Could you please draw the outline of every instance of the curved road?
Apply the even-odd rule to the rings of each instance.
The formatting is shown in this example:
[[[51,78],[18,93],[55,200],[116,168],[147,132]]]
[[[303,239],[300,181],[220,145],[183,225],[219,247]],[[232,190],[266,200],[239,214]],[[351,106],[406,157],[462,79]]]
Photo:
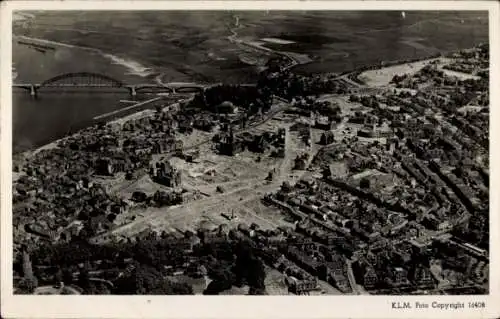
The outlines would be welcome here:
[[[232,43],[249,47],[262,51],[266,53],[272,53],[287,57],[292,63],[284,68],[289,69],[299,64],[305,63],[310,61],[301,61],[291,53],[289,52],[274,50],[259,44],[255,42],[248,42],[242,39],[238,39],[238,35],[237,30],[242,28],[245,26],[239,22],[239,18],[236,14],[234,17],[235,20],[234,27],[229,29],[232,34],[226,38]]]
[[[272,53],[284,56],[290,60],[291,64],[285,67],[285,69],[289,69],[297,65],[309,62],[309,60],[305,61],[301,61],[292,53],[283,51],[279,51],[271,49],[257,43],[253,42],[248,42],[242,39],[239,39],[237,30],[242,28],[245,26],[239,22],[239,18],[236,14],[233,19],[235,19],[234,26],[229,28],[230,35],[226,39],[233,44],[246,46],[266,53],[267,54]],[[162,86],[169,86],[175,83],[167,83],[163,82],[163,80],[165,73],[161,73],[155,77],[155,82]],[[195,83],[182,83],[188,85],[199,85],[201,84]],[[208,86],[218,85],[215,83],[213,84],[203,85]]]
[[[62,294],[63,289],[64,290],[70,294],[79,295],[81,294],[81,292],[74,288],[70,286],[64,286],[60,288],[56,288],[52,285],[47,285],[49,286],[41,286],[36,288],[33,294],[38,295],[47,295]]]

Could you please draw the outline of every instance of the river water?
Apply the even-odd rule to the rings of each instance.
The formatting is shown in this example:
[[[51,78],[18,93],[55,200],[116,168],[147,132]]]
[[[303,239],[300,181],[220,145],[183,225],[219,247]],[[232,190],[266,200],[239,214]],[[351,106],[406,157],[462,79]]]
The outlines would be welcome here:
[[[288,47],[281,44],[265,44],[272,50],[290,51],[315,56],[315,62],[295,68],[294,72],[339,72],[366,64],[374,64],[378,61],[424,56],[430,51],[466,48],[478,42],[487,40],[487,13],[473,15],[452,13],[445,17],[441,13],[425,14],[406,14],[403,18],[398,14],[363,12],[330,13],[312,12],[305,13],[275,12],[240,12],[236,15],[230,12],[132,12],[124,11],[108,13],[88,11],[65,13],[47,11],[15,16],[14,34],[58,42],[45,44],[56,50],[38,50],[28,45],[19,44],[17,39],[13,39],[13,72],[16,76],[14,83],[40,83],[57,75],[73,72],[90,72],[103,74],[129,84],[152,83],[160,73],[165,82],[253,83],[259,68],[245,61],[261,59],[262,54],[248,53],[247,46],[242,47],[240,42],[273,37],[296,41]],[[95,116],[129,106],[118,101],[129,98],[127,92],[102,93],[98,92],[40,92],[39,99],[33,100],[25,89],[13,89],[13,151],[19,152],[45,144],[92,123]]]
[[[190,82],[199,80],[186,77],[187,74],[198,75],[186,69],[188,61],[176,64],[184,73],[177,72],[169,60],[182,59],[177,53],[174,58],[172,50],[161,60],[165,63],[153,66],[150,59],[154,57],[160,58],[160,52],[168,47],[158,35],[138,46],[135,38],[123,37],[130,33],[134,34],[136,26],[149,26],[149,21],[142,19],[130,20],[130,13],[115,17],[122,22],[116,24],[119,29],[114,38],[106,38],[116,26],[105,25],[97,27],[88,26],[76,28],[78,24],[78,15],[57,15],[53,18],[51,13],[35,13],[15,16],[17,31],[13,40],[13,83],[39,83],[58,75],[74,72],[91,72],[109,76],[128,84],[147,83],[154,83],[158,76],[169,82]],[[37,99],[32,98],[27,90],[20,88],[13,88],[13,152],[17,153],[38,147],[96,122],[94,117],[130,106],[119,100],[131,100],[127,90],[104,93],[100,90],[89,91],[75,90],[68,92],[62,90],[40,90]],[[62,34],[68,29],[72,32],[70,36],[65,36],[63,42],[53,41],[49,34],[45,34],[45,29]],[[86,23],[102,23],[102,18],[89,14],[82,20]],[[41,43],[56,50],[38,50],[24,43]],[[197,56],[194,60],[188,63],[194,64],[204,60],[204,56]],[[225,77],[221,70],[219,76],[231,82],[231,77]],[[119,40],[123,42],[111,46],[110,42]],[[120,112],[113,117],[119,117],[129,113]],[[228,32],[224,25],[221,34]],[[153,32],[148,28],[146,36]],[[100,46],[94,45],[97,38]],[[93,29],[91,33],[82,31]],[[240,73],[231,69],[230,73]],[[87,39],[90,34],[93,38]],[[68,21],[63,21],[66,16]],[[185,54],[191,53],[184,50]]]
[[[45,144],[91,124],[95,116],[110,112],[128,106],[119,100],[130,100],[129,92],[119,89],[114,91],[90,90],[74,90],[70,92],[62,89],[54,90],[40,90],[38,97],[34,99],[26,89],[13,88],[13,149],[14,153],[31,149]],[[152,80],[148,77],[131,74],[131,67],[123,66],[100,54],[76,48],[55,47],[56,49],[43,52],[38,51],[31,47],[13,42],[13,66],[17,75],[13,81],[17,83],[40,83],[50,78],[64,73],[85,71],[99,73],[111,76],[127,83],[148,83]]]

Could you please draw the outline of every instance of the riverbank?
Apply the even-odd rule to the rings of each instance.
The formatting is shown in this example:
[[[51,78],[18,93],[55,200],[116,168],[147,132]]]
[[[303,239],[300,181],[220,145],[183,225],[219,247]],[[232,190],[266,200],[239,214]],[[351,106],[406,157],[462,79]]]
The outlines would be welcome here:
[[[13,35],[13,40],[17,40],[28,41],[36,45],[48,45],[56,47],[71,49],[76,49],[86,51],[86,52],[98,54],[103,57],[109,60],[112,64],[116,64],[124,67],[128,70],[130,75],[131,75],[150,80],[154,76],[160,74],[152,67],[147,67],[143,65],[137,61],[124,57],[122,57],[105,52],[100,49],[91,47],[70,44],[49,40],[38,38],[30,37],[22,35]]]
[[[128,120],[135,119],[147,116],[153,114],[154,111],[149,109],[150,110],[144,110],[116,119],[106,121],[107,124],[122,124]],[[56,140],[50,143],[44,145],[31,151],[22,152],[22,156],[25,158],[36,154],[41,151],[57,147],[58,143],[72,136],[79,134],[79,132],[70,135]],[[93,119],[98,120],[123,111],[125,109],[133,109],[137,105],[132,105],[121,109],[117,110],[107,114],[107,116],[99,115]],[[406,70],[408,63],[402,63],[400,64],[396,64],[391,66],[391,68],[402,69]],[[155,79],[156,83],[161,85],[165,85],[162,75],[158,75]],[[375,72],[378,70],[386,69],[380,65],[378,68],[370,68],[370,72]],[[430,59],[427,57],[423,57],[421,61],[412,62],[417,64],[425,62]],[[170,104],[165,108],[178,104],[179,101]],[[160,97],[150,100],[150,102],[157,101],[161,99]]]
[[[23,59],[29,62],[22,62],[21,70],[15,70],[20,74],[19,81],[42,81],[60,74],[59,70],[66,72],[79,72],[76,68],[81,69],[98,70],[104,74],[123,80],[129,73],[137,76],[131,81],[123,81],[131,84],[135,81],[150,81],[160,85],[177,81],[190,82],[176,77],[177,73],[163,72],[162,67],[154,67],[131,60],[119,53],[116,55],[108,53],[103,50],[85,45],[100,45],[105,48],[105,41],[87,41],[86,37],[81,42],[69,37],[55,37],[56,40],[62,39],[63,42],[53,41],[25,35],[18,35],[13,38],[44,45],[52,45],[62,49],[57,51],[54,58],[52,53],[43,54],[35,52],[36,56],[28,55]],[[83,97],[82,101],[75,102],[76,98],[66,96],[59,99],[52,96],[41,102],[36,102],[42,106],[26,100],[19,102],[23,107],[13,112],[18,121],[13,125],[17,128],[14,137],[15,143],[22,145],[15,150],[31,149],[39,145],[45,146],[47,141],[78,130],[110,115],[114,116],[123,112],[133,110],[134,106],[115,103],[123,98],[121,97],[115,101],[103,102],[104,96],[97,106],[94,100],[88,101],[89,97]],[[223,42],[227,46],[228,42],[238,46],[243,45],[249,50],[259,51],[263,54],[270,51],[287,57],[292,63],[287,67],[294,72],[307,69],[318,61],[310,61],[307,55],[289,52],[280,48],[274,50],[267,47],[265,43],[260,43],[258,39],[266,39],[266,37],[254,35],[253,41],[248,31],[246,36],[244,30],[255,28],[248,20],[242,20],[237,16],[233,16],[234,22],[229,27],[225,26],[224,35],[217,39],[218,43]],[[44,64],[44,70],[37,74],[38,78],[31,76],[33,72],[28,70]],[[250,83],[253,79],[248,82],[236,81],[226,78],[227,83]],[[93,55],[86,59],[78,51],[87,52]],[[57,58],[58,66],[54,67],[50,65]],[[56,120],[42,114],[51,113]],[[74,64],[74,60],[81,60],[82,64]],[[206,65],[213,64],[213,61],[205,61]],[[78,31],[75,26],[70,26],[73,31]],[[42,37],[45,33],[33,33]],[[75,42],[75,44],[62,43],[66,41]],[[93,30],[92,33],[98,33],[102,31]],[[109,67],[115,64],[119,66],[115,68]],[[147,41],[154,42],[155,38]],[[64,115],[60,110],[65,109]],[[77,51],[73,57],[73,50]],[[320,73],[326,71],[321,68]],[[85,121],[85,125],[80,124]],[[222,66],[218,69],[223,70]]]
[[[12,117],[13,129],[13,153],[18,154],[45,146],[56,140],[96,123],[94,118],[106,114],[116,116],[115,111],[130,106],[117,102],[130,97],[126,91],[106,92],[101,93],[97,91],[88,92],[84,90],[67,93],[63,90],[59,92],[49,90],[40,95],[38,99],[31,98],[25,90],[13,89]],[[16,75],[15,83],[41,83],[49,79],[65,73],[86,72],[93,72],[94,70],[128,84],[157,83],[144,65],[128,59],[108,54],[97,49],[30,37],[15,35],[13,43],[13,59],[12,72]],[[51,46],[55,49],[43,51],[36,50],[37,45]],[[130,108],[122,112],[131,112]],[[23,41],[18,43],[15,39]]]
[[[33,156],[42,151],[57,148],[59,143],[66,140],[76,136],[82,131],[80,129],[79,131],[61,138],[55,140],[51,142],[39,147],[32,150],[25,151],[17,155],[18,156],[23,159],[26,159]],[[106,121],[105,122],[106,125],[122,125],[130,120],[138,119],[154,115],[155,110],[150,109],[146,109],[118,118]],[[142,106],[146,103],[150,103],[158,101],[162,99],[162,96],[156,98],[141,102],[137,103]],[[164,110],[172,107],[176,107],[182,99],[181,98],[177,101],[167,105],[163,108]],[[128,107],[138,107],[134,105]],[[117,111],[124,111],[121,109]]]
[[[176,72],[170,72],[170,67],[153,66],[128,58],[128,53],[123,54],[106,52],[101,48],[86,46],[87,42],[83,45],[64,43],[68,42],[79,42],[74,39],[58,40],[54,41],[28,34],[24,35],[18,34],[13,36],[13,72],[16,82],[23,83],[41,83],[46,80],[65,73],[99,70],[98,72],[119,80],[127,84],[148,83],[154,83],[160,85],[190,84],[192,78],[178,77]],[[117,101],[123,100],[125,96],[111,96],[111,94],[56,94],[44,94],[39,100],[33,100],[22,91],[15,92],[13,102],[13,149],[15,154],[43,149],[51,147],[53,141],[57,141],[71,133],[75,133],[106,117],[118,115],[122,112],[129,112],[135,108],[129,104],[125,106]],[[35,17],[31,15],[27,17],[22,16],[16,17],[17,21],[26,21],[26,28],[31,29],[30,22]],[[40,51],[35,49],[39,46],[53,47],[55,50]],[[75,59],[82,63],[74,63]]]

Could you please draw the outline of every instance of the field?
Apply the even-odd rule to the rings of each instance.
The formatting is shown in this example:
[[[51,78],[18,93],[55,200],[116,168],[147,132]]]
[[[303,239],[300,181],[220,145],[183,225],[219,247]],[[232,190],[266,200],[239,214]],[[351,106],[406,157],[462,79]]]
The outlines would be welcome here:
[[[296,12],[277,11],[265,12],[258,11],[248,12],[185,11],[177,12],[112,12],[113,20],[99,12],[52,12],[36,13],[35,20],[24,22],[15,28],[15,33],[98,49],[125,59],[132,59],[159,72],[167,73],[167,81],[248,81],[253,79],[258,68],[241,61],[253,61],[266,58],[263,53],[251,52],[228,41],[237,16],[239,20],[238,37],[258,41],[268,38],[280,39],[266,42],[265,46],[278,51],[286,51],[308,54],[315,61],[295,68],[299,72],[338,72],[361,66],[399,59],[420,57],[439,52],[469,47],[488,39],[488,27],[487,14],[482,12],[410,12],[403,18],[399,12],[347,12],[343,11],[329,12],[312,11]]]
[[[200,226],[214,228],[226,223],[231,227],[237,227],[241,222],[248,225],[255,223],[264,229],[271,229],[280,226],[293,226],[278,209],[264,205],[261,200],[266,193],[277,191],[284,180],[297,180],[305,171],[292,171],[293,159],[304,150],[295,133],[288,133],[287,138],[287,146],[284,159],[271,157],[267,154],[258,154],[247,151],[231,157],[216,154],[209,143],[200,149],[200,156],[195,162],[188,162],[179,158],[171,158],[171,164],[181,171],[182,177],[181,188],[188,192],[197,193],[197,197],[188,200],[177,206],[161,207],[135,205],[126,213],[121,215],[117,222],[119,226],[109,233],[122,237],[132,237],[148,228],[159,231],[165,231],[173,233],[188,230],[196,231]],[[159,190],[169,189],[152,181],[147,174],[134,181],[125,181],[122,176],[102,182],[114,193],[123,198],[130,198],[135,191],[142,191],[150,196]],[[280,114],[262,125],[254,128],[249,132],[257,133],[270,130],[274,132],[280,127],[287,127],[291,124],[282,120]],[[191,136],[182,136],[185,146],[198,142],[192,137],[206,134],[196,130]],[[272,170],[278,172],[271,182],[265,179]]]
[[[217,12],[213,11],[149,12],[136,12],[118,11],[104,14],[98,11],[36,12],[32,18],[14,22],[13,34],[58,42],[54,50],[41,52],[13,40],[13,63],[18,83],[40,83],[52,77],[69,72],[94,72],[105,74],[128,83],[152,82],[160,74],[164,82],[253,83],[271,54],[247,45],[241,45],[241,41],[260,42],[272,51],[286,51],[302,64],[294,67],[294,73],[333,73],[387,61],[427,56],[432,53],[466,48],[488,40],[488,22],[486,12],[411,12],[403,19],[399,12],[350,12],[346,11],[326,12],[313,11],[297,12],[275,11]],[[90,124],[94,117],[125,107],[116,101],[129,98],[127,91],[118,95],[104,94],[68,94],[62,95],[44,94],[42,99],[34,100],[24,91],[15,90],[13,107],[14,149],[20,151],[42,145]],[[370,74],[371,82],[383,84],[388,81],[390,74]],[[239,28],[234,27],[238,16]]]
[[[381,87],[389,85],[389,84],[394,76],[397,75],[411,74],[415,73],[427,64],[433,60],[423,60],[411,63],[401,64],[383,68],[364,72],[359,75],[358,78],[367,84],[365,85]]]
[[[415,73],[431,62],[437,62],[438,69],[443,71],[448,76],[453,76],[462,80],[469,79],[477,79],[480,77],[469,74],[453,71],[442,67],[449,63],[449,58],[439,58],[435,59],[422,60],[414,62],[401,64],[363,72],[357,77],[368,86],[377,87],[383,87],[389,85],[392,79],[396,75],[402,75],[407,74],[411,75]]]
[[[135,205],[126,213],[122,214],[117,221],[118,227],[109,233],[124,238],[132,237],[146,229],[175,233],[187,230],[195,231],[201,226],[215,229],[221,224],[226,224],[232,228],[241,223],[248,225],[255,223],[263,229],[271,229],[281,226],[293,226],[293,222],[275,207],[266,206],[262,201],[263,195],[278,190],[284,181],[295,183],[298,179],[319,173],[320,168],[315,165],[311,166],[312,171],[293,169],[295,158],[301,154],[308,153],[307,167],[314,159],[315,155],[325,147],[318,144],[323,130],[311,128],[312,145],[307,147],[297,131],[289,129],[294,121],[293,117],[284,113],[276,113],[270,120],[259,126],[252,128],[248,132],[258,134],[267,131],[275,132],[281,127],[286,129],[286,145],[284,158],[275,158],[265,154],[259,154],[245,151],[235,156],[217,155],[210,143],[203,145],[200,149],[200,156],[193,163],[174,157],[170,159],[171,164],[182,172],[181,188],[188,192],[198,195],[176,206],[162,207]],[[125,181],[122,176],[102,183],[109,185],[112,192],[123,198],[130,198],[135,191],[141,191],[152,196],[157,190],[168,190],[168,188],[153,182],[147,174],[134,181]],[[346,114],[361,108],[356,104],[349,103],[346,97],[327,97],[323,98],[338,102]],[[333,130],[338,140],[346,136],[355,134],[356,128],[348,123],[343,123]],[[192,135],[179,135],[186,146],[199,142],[200,139],[210,137],[205,133],[195,130]],[[272,180],[265,179],[271,171],[275,172]],[[161,158],[162,154],[155,157]]]

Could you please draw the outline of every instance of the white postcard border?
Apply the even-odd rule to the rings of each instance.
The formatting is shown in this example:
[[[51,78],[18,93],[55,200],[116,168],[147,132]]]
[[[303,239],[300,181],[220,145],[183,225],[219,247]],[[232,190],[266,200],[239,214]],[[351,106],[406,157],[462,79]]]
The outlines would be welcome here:
[[[1,68],[0,151],[1,231],[1,317],[14,318],[182,318],[382,318],[500,318],[500,285],[499,268],[500,236],[499,202],[500,188],[500,170],[494,159],[500,159],[500,151],[494,147],[494,141],[500,141],[499,110],[494,108],[500,103],[499,53],[500,43],[499,3],[495,1],[283,1],[182,1],[176,2],[140,1],[12,1],[0,3],[1,9],[0,28]],[[490,79],[491,96],[490,103],[490,215],[490,294],[486,296],[329,296],[307,297],[272,296],[92,296],[13,296],[12,291],[12,154],[12,77],[11,71],[12,51],[12,10],[227,10],[235,10],[475,10],[488,10],[491,54]],[[413,304],[417,301],[444,304],[464,303],[464,309],[441,309],[431,307],[425,310],[393,308],[393,302],[409,302]],[[486,309],[468,309],[467,303],[476,301],[486,302]]]

